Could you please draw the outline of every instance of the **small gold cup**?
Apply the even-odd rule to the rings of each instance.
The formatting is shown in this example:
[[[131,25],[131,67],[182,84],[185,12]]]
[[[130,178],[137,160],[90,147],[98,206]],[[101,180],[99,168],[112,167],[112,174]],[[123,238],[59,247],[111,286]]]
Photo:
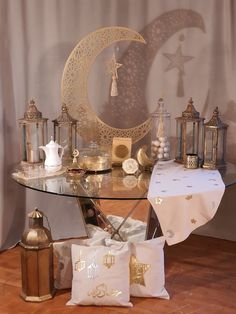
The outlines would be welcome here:
[[[185,168],[190,169],[194,169],[198,168],[199,164],[199,159],[197,154],[187,154],[186,157],[185,162],[184,164]]]

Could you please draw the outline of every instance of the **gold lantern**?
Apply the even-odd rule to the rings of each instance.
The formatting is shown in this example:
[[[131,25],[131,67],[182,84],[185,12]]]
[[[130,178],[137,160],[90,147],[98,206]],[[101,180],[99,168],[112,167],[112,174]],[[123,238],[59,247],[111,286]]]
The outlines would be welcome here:
[[[182,112],[182,116],[176,118],[177,126],[177,155],[175,159],[177,162],[184,163],[187,155],[192,154],[190,155],[195,155],[199,157],[199,161],[201,162],[203,155],[202,157],[203,151],[202,153],[203,141],[203,128],[204,118],[201,118],[199,113],[194,107],[192,98],[190,98],[189,102],[185,111]]]
[[[24,114],[24,118],[19,119],[20,138],[20,146],[21,162],[36,163],[42,162],[44,157],[42,151],[40,151],[39,146],[44,146],[47,141],[47,118],[42,118],[42,114],[37,108],[34,100],[31,100],[27,110]]]
[[[56,140],[58,144],[59,144],[64,147],[64,151],[63,158],[65,160],[71,159],[74,149],[76,149],[76,144],[77,138],[76,140],[77,130],[77,120],[71,117],[72,116],[68,113],[68,109],[65,103],[64,105],[63,103],[60,116],[52,121],[54,125],[54,140]]]
[[[22,289],[21,296],[25,301],[38,302],[44,301],[52,298],[54,293],[53,288],[53,247],[51,234],[49,230],[43,226],[43,220],[44,214],[36,208],[32,212],[28,214],[29,220],[29,230],[25,231],[20,242],[21,250],[21,261],[22,283]]]
[[[204,126],[204,159],[203,168],[211,169],[215,169],[223,167],[226,165],[225,160],[226,142],[226,138],[228,125],[222,122],[219,116],[219,111],[217,106],[213,112],[213,116]]]

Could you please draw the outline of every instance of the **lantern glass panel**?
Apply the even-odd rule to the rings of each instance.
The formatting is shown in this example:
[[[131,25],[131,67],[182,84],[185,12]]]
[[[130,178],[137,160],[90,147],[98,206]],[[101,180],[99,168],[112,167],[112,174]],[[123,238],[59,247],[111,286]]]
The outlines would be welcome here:
[[[177,157],[175,158],[180,159],[182,155],[181,151],[182,153],[182,137],[181,135],[183,131],[183,125],[177,121],[177,129],[176,127],[177,131],[176,129],[177,139],[177,150],[176,155]]]
[[[213,130],[210,129],[205,132],[205,150],[204,161],[206,162],[210,162],[213,158],[213,153],[214,137],[214,130]]]
[[[224,162],[224,141],[225,143],[224,138],[224,129],[219,129],[218,132],[218,138],[217,153],[217,157],[216,155],[217,160],[217,164],[220,164]]]
[[[56,131],[55,134],[55,139],[57,142],[59,144],[64,147],[64,157],[71,157],[72,155],[72,153],[75,147],[75,143],[73,142],[72,141],[72,126],[70,125],[62,125],[58,126]]]
[[[43,157],[43,152],[39,151],[39,146],[44,145],[45,143],[44,139],[46,138],[46,128],[44,128],[44,123],[42,122],[28,122],[20,124],[21,142],[21,160],[24,161],[32,163],[37,163],[42,161],[44,156]]]

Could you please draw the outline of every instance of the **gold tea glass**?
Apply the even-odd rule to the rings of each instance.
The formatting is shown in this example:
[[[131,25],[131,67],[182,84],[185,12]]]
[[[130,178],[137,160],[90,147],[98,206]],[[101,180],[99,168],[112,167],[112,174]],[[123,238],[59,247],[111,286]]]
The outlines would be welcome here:
[[[187,154],[186,157],[185,162],[184,164],[185,168],[190,169],[194,169],[198,168],[199,163],[199,159],[197,154]]]

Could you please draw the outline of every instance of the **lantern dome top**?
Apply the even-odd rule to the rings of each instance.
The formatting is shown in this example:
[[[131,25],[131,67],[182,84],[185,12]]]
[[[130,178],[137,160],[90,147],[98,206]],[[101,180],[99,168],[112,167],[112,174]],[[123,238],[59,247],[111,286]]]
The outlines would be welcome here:
[[[193,104],[192,96],[189,100],[187,107],[182,113],[182,117],[187,118],[199,118],[200,114],[199,113],[195,108]]]
[[[32,98],[32,100],[30,100],[27,111],[24,114],[24,118],[27,120],[31,120],[42,119],[42,114],[37,108],[35,104],[35,102]]]
[[[218,108],[218,106],[214,109],[213,114],[213,115],[210,120],[206,123],[205,124],[206,126],[218,128],[227,128],[228,126],[227,124],[223,123],[219,116],[220,114]]]
[[[33,211],[28,214],[28,217],[31,218],[35,219],[42,218],[44,215],[41,211],[40,212],[36,206]]]
[[[57,118],[51,121],[54,122],[52,123],[59,124],[63,123],[76,124],[77,122],[77,120],[72,117],[68,112],[68,108],[67,108],[66,104],[63,104],[61,110],[61,115]]]

